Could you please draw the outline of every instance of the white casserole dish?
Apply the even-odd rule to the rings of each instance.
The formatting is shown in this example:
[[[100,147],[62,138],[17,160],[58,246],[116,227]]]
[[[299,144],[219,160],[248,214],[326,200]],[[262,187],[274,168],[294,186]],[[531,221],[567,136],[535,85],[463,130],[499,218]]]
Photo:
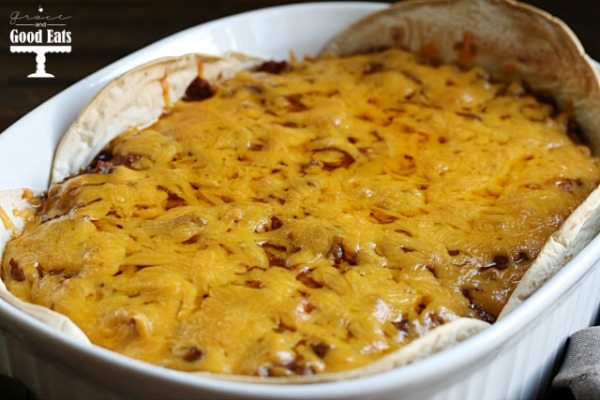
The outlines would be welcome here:
[[[101,348],[73,343],[56,331],[0,300],[0,328],[6,342],[6,351],[0,350],[4,370],[23,382],[40,398],[236,398],[259,399],[308,398],[314,399],[389,398],[444,398],[530,398],[539,395],[549,381],[553,365],[569,334],[594,322],[600,301],[600,292],[594,289],[600,284],[600,269],[594,267],[600,263],[600,238],[596,238],[551,280],[515,311],[490,328],[455,347],[408,366],[376,375],[353,380],[305,385],[254,384],[217,380],[165,369],[133,360]],[[384,4],[362,3],[316,3],[265,9],[219,20],[187,30],[156,43],[105,68],[59,94],[21,119],[0,136],[0,190],[29,186],[34,189],[46,189],[53,152],[61,136],[82,108],[99,89],[112,79],[135,66],[156,58],[193,52],[219,54],[232,50],[268,58],[287,58],[290,49],[298,56],[316,53],[335,34],[363,15],[382,8]]]

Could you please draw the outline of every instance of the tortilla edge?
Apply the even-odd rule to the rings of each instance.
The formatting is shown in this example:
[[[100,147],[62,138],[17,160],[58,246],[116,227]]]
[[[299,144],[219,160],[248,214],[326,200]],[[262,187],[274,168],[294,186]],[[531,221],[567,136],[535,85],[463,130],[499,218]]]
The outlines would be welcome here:
[[[0,280],[0,298],[15,307],[38,320],[67,334],[84,343],[91,344],[89,340],[79,327],[66,316],[45,307],[31,303],[26,302],[13,295],[6,287],[1,278]],[[16,215],[19,211],[35,209],[26,199],[25,192],[29,189],[15,189],[15,190],[0,191],[0,211],[10,219],[10,223],[8,226],[4,223],[0,222],[0,263],[2,262],[2,258],[6,244],[14,237],[18,235],[22,232],[25,222],[23,217]]]
[[[209,80],[223,79],[240,70],[250,68],[259,64],[263,60],[238,53],[230,53],[222,57],[193,54],[158,59],[141,65],[112,80],[96,94],[71,125],[61,139],[57,147],[51,169],[50,184],[60,182],[70,176],[76,175],[81,169],[90,164],[94,157],[113,139],[120,134],[132,129],[142,129],[156,122],[164,112],[183,96],[190,83],[198,76]],[[121,118],[111,118],[118,114]]]

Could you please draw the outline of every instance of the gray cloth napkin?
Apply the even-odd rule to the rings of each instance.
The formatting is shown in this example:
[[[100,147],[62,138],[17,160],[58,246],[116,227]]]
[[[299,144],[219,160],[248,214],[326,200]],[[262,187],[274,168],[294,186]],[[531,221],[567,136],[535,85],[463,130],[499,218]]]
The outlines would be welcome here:
[[[559,372],[552,382],[555,387],[569,387],[577,400],[594,399],[600,399],[600,326],[586,329],[574,333],[570,338],[564,362]]]

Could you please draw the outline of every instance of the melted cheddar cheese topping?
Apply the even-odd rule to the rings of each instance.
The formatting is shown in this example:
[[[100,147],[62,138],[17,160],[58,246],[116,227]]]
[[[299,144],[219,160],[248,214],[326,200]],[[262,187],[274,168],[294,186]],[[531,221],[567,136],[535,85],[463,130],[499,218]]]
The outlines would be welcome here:
[[[372,54],[296,62],[281,71],[248,71],[213,86],[215,94],[201,101],[179,101],[150,128],[123,133],[81,174],[53,186],[22,234],[7,245],[2,263],[2,277],[13,294],[69,316],[94,343],[139,359],[181,370],[271,376],[333,372],[362,366],[409,343],[439,325],[466,316],[493,322],[515,287],[547,239],[598,184],[598,164],[586,147],[569,139],[569,116],[529,95],[519,83],[494,84],[481,69],[426,65],[413,55],[396,49]]]

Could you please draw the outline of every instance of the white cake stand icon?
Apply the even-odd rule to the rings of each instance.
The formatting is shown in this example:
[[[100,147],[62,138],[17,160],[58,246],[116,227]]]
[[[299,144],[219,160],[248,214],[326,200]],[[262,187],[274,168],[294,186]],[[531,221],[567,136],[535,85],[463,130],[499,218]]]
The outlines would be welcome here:
[[[28,75],[28,77],[33,78],[53,78],[53,75],[45,71],[46,53],[71,53],[71,46],[10,46],[11,53],[36,53],[36,61],[37,65],[36,72]]]

